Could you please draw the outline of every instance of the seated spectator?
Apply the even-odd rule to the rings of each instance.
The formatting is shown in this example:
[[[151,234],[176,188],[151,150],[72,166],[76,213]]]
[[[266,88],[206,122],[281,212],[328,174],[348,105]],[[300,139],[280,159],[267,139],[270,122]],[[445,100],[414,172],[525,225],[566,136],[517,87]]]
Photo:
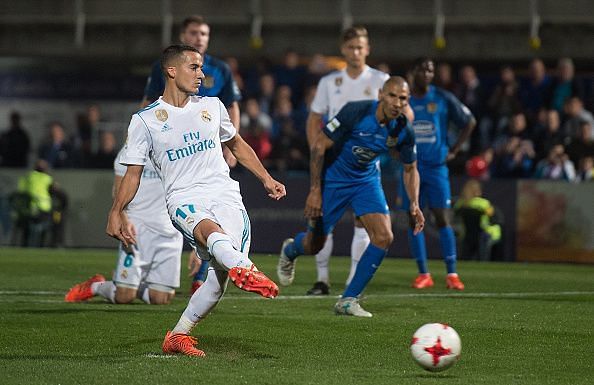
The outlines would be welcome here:
[[[226,57],[225,62],[228,64],[232,74],[232,76],[237,86],[241,92],[242,93],[246,92],[245,91],[245,84],[242,76],[239,69],[239,63],[236,57]]]
[[[484,112],[485,93],[476,74],[475,68],[469,65],[464,65],[460,71],[460,82],[456,89],[455,93],[461,102],[469,108],[477,120],[478,130],[473,130],[470,140],[470,153],[477,153],[490,143],[486,140],[484,131],[488,128],[483,126],[482,120]]]
[[[493,176],[504,178],[527,178],[532,176],[535,154],[531,140],[522,139],[518,136],[510,136],[496,151],[496,156],[494,161]]]
[[[592,135],[593,128],[591,123],[584,121],[581,122],[577,137],[571,139],[567,147],[566,151],[570,158],[574,164],[578,164],[581,158],[589,156],[594,158],[594,139]]]
[[[10,125],[8,129],[0,135],[0,166],[7,167],[18,167],[22,168],[27,167],[30,148],[30,141],[29,136],[25,129],[22,126],[20,113],[13,111],[10,115]]]
[[[562,58],[558,60],[557,75],[552,84],[550,95],[549,107],[559,112],[562,112],[567,99],[574,96],[583,100],[585,94],[583,85],[575,76],[575,71],[572,59],[568,58]]]
[[[105,169],[109,169],[113,168],[114,161],[116,157],[119,150],[116,144],[116,140],[113,132],[109,131],[102,131],[100,134],[100,139],[99,148],[97,152],[93,155],[91,163],[91,168]]]
[[[279,136],[282,130],[282,126],[287,119],[293,121],[293,112],[293,105],[290,99],[283,92],[282,94],[279,92],[276,99],[274,112],[272,117],[273,121],[272,133],[271,137],[275,139]],[[279,87],[279,91],[283,91],[283,87]]]
[[[244,111],[241,116],[241,132],[244,139],[254,150],[261,161],[267,159],[272,149],[270,141],[270,135],[272,127],[272,120],[268,115],[260,111],[258,103],[255,98],[246,99]]]
[[[529,73],[528,78],[521,83],[519,91],[520,100],[529,122],[535,122],[539,110],[546,107],[546,100],[549,94],[551,85],[551,81],[549,77],[546,73],[546,69],[544,63],[541,59],[534,59],[530,62],[529,69]]]
[[[561,144],[557,144],[551,148],[546,159],[541,160],[536,166],[534,177],[540,179],[574,181],[576,177],[576,171],[573,163],[565,152],[564,146]]]
[[[274,68],[274,73],[276,84],[279,86],[288,86],[291,91],[291,102],[295,105],[299,103],[303,95],[304,83],[306,76],[306,68],[300,64],[299,54],[295,50],[289,49],[285,52],[283,63]]]
[[[509,122],[513,114],[517,113],[522,110],[521,104],[518,95],[518,83],[515,77],[515,73],[510,66],[504,66],[500,72],[500,80],[492,94],[488,100],[488,113],[491,123],[491,134],[487,136],[488,140],[492,140],[496,136],[500,135]]]
[[[594,182],[594,157],[590,156],[586,156],[581,158],[579,162],[579,166],[577,174],[576,181],[581,182]]]
[[[331,71],[328,65],[324,56],[320,54],[314,54],[311,58],[308,65],[304,83],[304,87],[317,86],[321,78],[329,72]]]
[[[585,109],[583,102],[579,97],[570,97],[565,104],[565,118],[563,126],[563,133],[572,139],[577,137],[582,122],[588,122],[592,126],[594,126],[594,117],[591,112]]]
[[[257,95],[257,99],[259,104],[259,108],[261,112],[270,115],[272,114],[275,95],[275,82],[274,77],[270,74],[263,74],[259,79],[259,91]]]
[[[38,154],[39,158],[46,161],[50,168],[67,168],[76,166],[77,164],[75,152],[70,142],[66,137],[66,134],[64,128],[60,122],[54,122],[49,125],[49,133],[47,138],[43,141],[38,150]]]
[[[272,151],[268,165],[273,168],[280,171],[293,170],[305,171],[309,170],[309,157],[308,159],[309,150],[306,138],[304,134],[299,132],[295,127],[292,119],[287,118],[279,122],[280,128],[280,134],[274,140],[272,144]]]
[[[496,216],[496,211],[490,201],[482,197],[482,189],[480,183],[476,180],[472,179],[465,183],[462,189],[460,199],[454,204],[454,211],[455,219],[461,223],[459,230],[459,239],[461,243],[460,254],[462,258],[475,259],[486,261],[491,259],[491,251],[494,245],[500,242],[502,234],[500,214]]]
[[[565,137],[560,129],[561,125],[560,122],[559,113],[555,110],[545,110],[543,109],[539,115],[539,119],[538,126],[533,136],[534,140],[536,155],[536,159],[539,160],[546,158],[551,148],[557,144],[563,144],[565,141]]]
[[[435,71],[435,77],[434,84],[439,87],[453,93],[455,92],[456,86],[453,80],[452,73],[452,68],[450,64],[446,62],[442,62],[437,64]]]

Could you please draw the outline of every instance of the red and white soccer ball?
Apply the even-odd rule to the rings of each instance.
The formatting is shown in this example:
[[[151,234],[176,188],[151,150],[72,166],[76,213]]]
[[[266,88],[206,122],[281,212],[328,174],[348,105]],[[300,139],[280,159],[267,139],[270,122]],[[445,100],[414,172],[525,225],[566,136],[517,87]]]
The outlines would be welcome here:
[[[461,351],[461,341],[459,336],[453,328],[445,324],[435,323],[422,325],[414,334],[411,343],[410,349],[415,362],[425,369],[434,372],[446,370],[455,364],[460,357]]]

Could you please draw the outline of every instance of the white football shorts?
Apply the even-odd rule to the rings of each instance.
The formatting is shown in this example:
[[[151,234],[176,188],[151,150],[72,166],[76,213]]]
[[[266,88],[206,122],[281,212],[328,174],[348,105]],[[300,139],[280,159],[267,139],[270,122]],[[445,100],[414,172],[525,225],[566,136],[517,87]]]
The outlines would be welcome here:
[[[206,260],[210,260],[210,256],[203,245],[199,245],[194,238],[193,233],[195,227],[203,220],[208,219],[218,224],[231,239],[233,247],[247,257],[249,252],[251,240],[251,224],[245,208],[240,208],[232,206],[210,199],[200,200],[200,203],[188,203],[176,206],[172,220],[174,225],[183,235],[183,236],[197,252],[198,256],[202,259]]]
[[[132,245],[128,253],[120,243],[118,260],[113,279],[117,286],[137,288],[141,281],[154,286],[164,286],[172,288],[176,288],[180,286],[181,255],[183,247],[183,236],[178,232],[166,235],[157,233],[140,222],[135,222],[137,245]]]

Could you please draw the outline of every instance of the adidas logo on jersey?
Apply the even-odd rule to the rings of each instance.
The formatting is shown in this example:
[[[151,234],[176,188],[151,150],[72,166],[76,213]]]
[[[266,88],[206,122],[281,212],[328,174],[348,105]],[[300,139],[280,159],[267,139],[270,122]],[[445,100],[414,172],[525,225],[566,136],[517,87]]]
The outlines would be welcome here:
[[[170,130],[174,127],[169,126],[166,122],[162,128],[161,127],[161,132],[165,132]]]

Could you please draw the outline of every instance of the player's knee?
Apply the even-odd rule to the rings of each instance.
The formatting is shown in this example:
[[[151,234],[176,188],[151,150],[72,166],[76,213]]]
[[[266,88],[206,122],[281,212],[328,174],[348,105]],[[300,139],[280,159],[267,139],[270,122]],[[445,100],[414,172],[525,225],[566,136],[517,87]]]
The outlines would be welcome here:
[[[386,230],[379,231],[374,234],[370,234],[370,237],[371,243],[378,247],[383,248],[388,248],[391,244],[393,241],[394,236],[393,235],[392,231],[389,229],[384,229]]]
[[[136,297],[136,290],[122,290],[118,287],[115,294],[114,301],[117,304],[128,304],[132,302]]]
[[[156,305],[165,305],[170,303],[174,295],[173,293],[168,293],[151,290],[150,293],[150,303]]]

